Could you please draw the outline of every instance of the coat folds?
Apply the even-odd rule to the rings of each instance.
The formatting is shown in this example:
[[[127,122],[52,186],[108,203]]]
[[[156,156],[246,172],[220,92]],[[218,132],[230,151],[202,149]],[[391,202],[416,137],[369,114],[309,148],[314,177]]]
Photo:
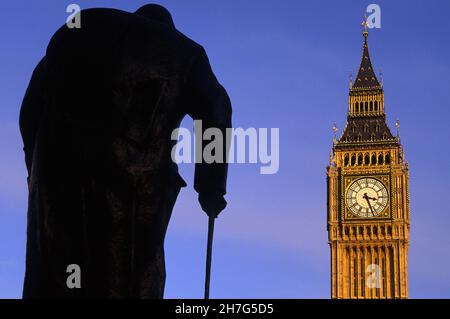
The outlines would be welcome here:
[[[35,69],[22,104],[20,122],[29,177],[29,194],[26,269],[23,297],[28,298],[116,297],[125,298],[163,298],[165,275],[163,243],[173,206],[181,187],[186,186],[170,156],[174,143],[171,139],[171,132],[179,126],[185,114],[203,121],[204,128],[217,127],[223,130],[231,125],[231,106],[227,93],[214,76],[204,49],[172,27],[135,14],[111,9],[89,9],[81,12],[82,28],[76,29],[60,28],[51,39],[45,56]],[[226,190],[227,164],[200,164],[196,165],[195,189],[200,193],[211,193],[224,197]],[[67,266],[71,264],[78,264],[81,270],[81,289],[68,289],[66,282],[68,275]]]

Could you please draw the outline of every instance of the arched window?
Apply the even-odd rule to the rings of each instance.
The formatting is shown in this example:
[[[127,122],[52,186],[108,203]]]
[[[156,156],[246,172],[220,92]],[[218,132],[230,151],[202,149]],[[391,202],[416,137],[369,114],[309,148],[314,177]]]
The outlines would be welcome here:
[[[363,158],[362,154],[359,154],[358,157],[358,165],[362,165],[363,163]]]
[[[371,160],[372,165],[376,165],[377,163],[377,158],[375,154],[372,154],[372,162]]]
[[[367,133],[369,129],[369,127],[366,123],[366,125],[364,125],[364,133]]]
[[[366,154],[365,157],[365,165],[370,165],[370,158],[369,154]]]
[[[378,112],[378,101],[375,101],[375,105],[374,108],[375,112]]]
[[[360,142],[362,141],[362,137],[361,134],[359,134],[357,139],[359,143]]]
[[[371,141],[374,141],[376,137],[375,138],[375,134],[372,134],[371,137]]]
[[[379,258],[377,253],[376,250],[375,251],[374,256],[375,254],[374,263],[374,264],[379,266]],[[376,276],[375,279],[377,282],[377,286],[381,285],[380,284],[381,279],[382,278],[378,277],[382,275],[380,273],[379,276]],[[380,290],[382,289],[373,289],[375,290],[375,294],[378,298],[380,295]],[[380,266],[379,268],[381,268]]]
[[[387,274],[386,267],[386,260],[384,254],[385,254],[383,250],[383,254],[381,257],[381,273],[382,271],[381,278],[381,289],[380,293],[385,296],[386,294],[386,288],[385,290],[386,284]]]
[[[360,253],[360,274],[365,274],[365,265],[364,261],[363,248],[362,250],[361,248]],[[366,295],[365,294],[365,284],[366,276],[362,275],[360,275],[360,288],[362,296]]]
[[[352,127],[352,132],[355,133],[356,131],[356,127],[354,124]]]
[[[370,112],[373,112],[373,103],[374,102],[370,101]]]
[[[368,112],[368,103],[366,100],[365,105],[365,112]]]
[[[348,154],[345,154],[344,161],[344,166],[348,166],[349,162],[349,159]]]
[[[383,154],[379,154],[378,160],[378,164],[383,165],[384,161],[383,156]]]
[[[356,250],[355,248],[353,255],[354,256],[353,261],[353,296],[356,297],[358,296],[358,268],[356,254]]]
[[[390,154],[388,152],[385,156],[385,162],[386,164],[390,164],[391,162]]]
[[[354,166],[356,163],[356,156],[354,153],[351,157],[351,166]]]
[[[376,132],[379,132],[380,128],[380,125],[378,124],[376,124],[375,129]]]
[[[387,139],[387,133],[383,133],[383,139]]]
[[[356,102],[355,105],[355,112],[357,112],[358,114],[359,110],[359,102]]]

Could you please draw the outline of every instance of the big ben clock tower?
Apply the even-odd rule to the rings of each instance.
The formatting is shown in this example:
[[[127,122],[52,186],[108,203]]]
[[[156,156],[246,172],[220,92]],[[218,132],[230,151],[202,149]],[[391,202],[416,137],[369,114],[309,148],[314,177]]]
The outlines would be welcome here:
[[[383,86],[378,80],[374,72],[369,54],[367,25],[364,21],[364,38],[362,59],[357,77],[350,85],[347,122],[341,137],[334,140],[330,163],[327,169],[328,207],[328,234],[331,253],[331,298],[408,298],[408,274],[407,270],[409,235],[409,188],[408,165],[405,160],[398,133],[395,137],[391,132],[386,121]]]

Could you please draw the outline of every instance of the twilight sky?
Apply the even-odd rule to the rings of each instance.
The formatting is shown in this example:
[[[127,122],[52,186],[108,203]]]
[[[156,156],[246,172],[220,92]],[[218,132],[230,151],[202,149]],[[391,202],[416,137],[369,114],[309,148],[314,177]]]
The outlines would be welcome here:
[[[450,124],[450,44],[450,1],[364,1],[236,0],[218,1],[196,0],[157,1],[171,11],[178,29],[205,47],[216,75],[227,89],[233,104],[234,126],[264,128],[280,128],[280,169],[277,175],[260,175],[257,164],[231,164],[229,180],[228,207],[217,221],[213,264],[211,296],[215,298],[330,298],[329,255],[326,228],[326,167],[332,139],[332,122],[343,128],[346,116],[349,73],[357,73],[362,49],[361,21],[368,3],[378,3],[381,7],[382,29],[370,30],[369,47],[374,68],[384,74],[386,113],[391,128],[398,117],[401,123],[401,137],[410,166],[411,234],[409,261],[410,298],[450,298],[450,208],[446,202],[450,197]],[[111,7],[132,11],[148,1],[15,0],[2,3],[0,17],[0,298],[17,298],[21,296],[24,270],[27,195],[26,174],[18,125],[19,107],[34,66],[43,55],[50,36],[67,19],[66,5],[76,2],[82,7]],[[182,164],[181,173],[190,186],[182,191],[175,208],[166,243],[167,271],[166,298],[201,298],[203,294],[204,265],[206,242],[207,218],[201,211],[192,188],[193,165]],[[190,128],[193,122],[186,117],[183,125]]]

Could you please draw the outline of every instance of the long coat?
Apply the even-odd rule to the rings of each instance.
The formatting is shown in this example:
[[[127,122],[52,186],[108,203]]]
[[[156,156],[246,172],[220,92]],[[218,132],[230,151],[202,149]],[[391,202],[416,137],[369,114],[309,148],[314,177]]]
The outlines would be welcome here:
[[[172,208],[179,191],[185,184],[171,158],[171,150],[175,142],[171,140],[172,131],[177,128],[185,115],[203,120],[203,128],[216,127],[223,131],[231,125],[231,106],[227,93],[214,76],[204,49],[175,29],[134,14],[112,9],[90,9],[81,12],[81,29],[61,27],[51,39],[45,56],[35,69],[22,105],[20,122],[29,177],[29,197],[27,239],[26,268],[23,297],[28,298],[53,297],[113,297],[162,298],[164,289],[165,275],[163,243]],[[211,193],[222,196],[226,193],[227,164],[200,164],[196,165],[194,188],[200,193]],[[81,270],[81,288],[67,287],[68,265],[77,264]]]

